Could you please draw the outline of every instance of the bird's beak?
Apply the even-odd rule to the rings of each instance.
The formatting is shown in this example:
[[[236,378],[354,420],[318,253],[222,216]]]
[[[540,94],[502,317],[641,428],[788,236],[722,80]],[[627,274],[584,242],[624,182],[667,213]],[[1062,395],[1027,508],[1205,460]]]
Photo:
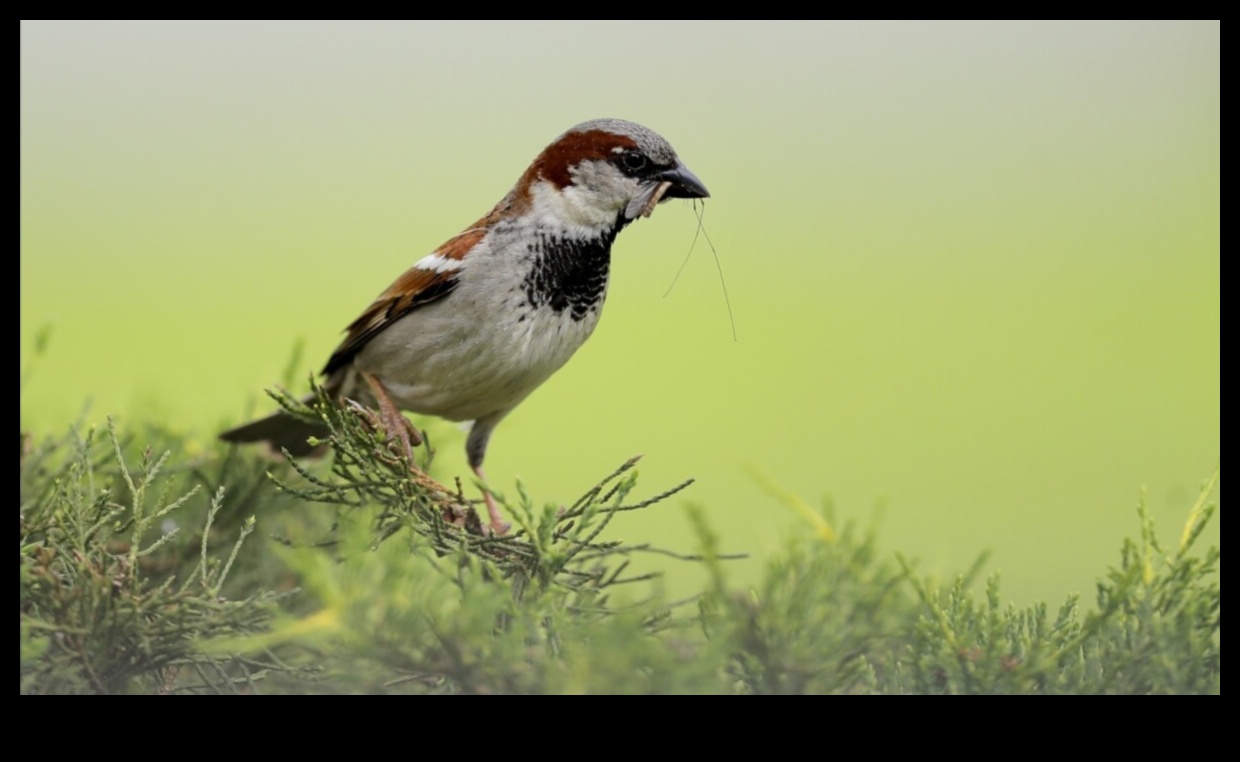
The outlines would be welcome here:
[[[696,199],[709,197],[709,192],[697,177],[685,165],[679,164],[654,176],[644,187],[641,193],[631,199],[624,212],[625,219],[631,220],[639,216],[649,217],[658,203],[670,198]]]
[[[683,164],[678,163],[676,166],[659,174],[656,179],[671,183],[670,187],[663,193],[663,198],[708,198],[710,194],[702,182]]]

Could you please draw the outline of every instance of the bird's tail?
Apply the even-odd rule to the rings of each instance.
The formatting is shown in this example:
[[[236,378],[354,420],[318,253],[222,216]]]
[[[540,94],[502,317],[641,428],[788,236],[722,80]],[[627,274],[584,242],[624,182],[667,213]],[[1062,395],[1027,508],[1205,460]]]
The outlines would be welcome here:
[[[313,445],[308,441],[310,437],[325,439],[331,432],[324,423],[307,421],[293,416],[281,410],[268,416],[222,432],[218,437],[224,441],[238,443],[268,442],[273,451],[278,452],[283,448],[294,456],[304,456],[314,454],[321,449],[322,445]]]
[[[311,436],[325,441],[331,431],[322,421],[307,421],[289,414],[281,409],[272,414],[220,433],[218,438],[226,442],[243,443],[267,442],[275,453],[285,448],[292,456],[322,455],[324,450],[324,445],[312,445],[307,441]],[[343,369],[331,375],[323,387],[332,398],[337,399],[345,391],[351,375],[347,370]],[[313,403],[314,396],[310,395],[300,400],[306,404]]]

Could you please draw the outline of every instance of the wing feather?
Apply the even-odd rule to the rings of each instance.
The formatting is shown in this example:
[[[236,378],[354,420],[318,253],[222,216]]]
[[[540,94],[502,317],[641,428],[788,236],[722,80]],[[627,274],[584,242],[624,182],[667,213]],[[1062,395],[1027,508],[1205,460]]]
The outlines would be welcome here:
[[[457,286],[465,257],[487,233],[486,228],[473,228],[454,237],[430,255],[417,263],[395,281],[346,329],[347,335],[329,359],[321,373],[329,375],[350,363],[357,354],[371,339],[414,310],[427,304],[447,297]]]

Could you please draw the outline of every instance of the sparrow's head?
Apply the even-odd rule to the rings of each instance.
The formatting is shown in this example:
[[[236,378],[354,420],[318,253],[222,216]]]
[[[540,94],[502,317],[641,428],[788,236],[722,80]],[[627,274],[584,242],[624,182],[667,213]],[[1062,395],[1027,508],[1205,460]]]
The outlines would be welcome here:
[[[597,229],[623,226],[639,216],[649,216],[655,205],[669,198],[705,198],[710,195],[704,185],[679,159],[669,143],[655,132],[639,124],[619,119],[597,119],[582,123],[565,132],[540,153],[512,191],[518,204],[530,203],[533,213],[584,227]]]

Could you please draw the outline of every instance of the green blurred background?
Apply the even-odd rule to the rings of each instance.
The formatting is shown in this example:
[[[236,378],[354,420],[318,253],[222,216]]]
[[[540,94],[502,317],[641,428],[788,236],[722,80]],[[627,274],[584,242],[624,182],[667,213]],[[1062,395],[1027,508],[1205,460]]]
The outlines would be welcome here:
[[[1136,526],[1134,507],[1142,484],[1165,537],[1176,536],[1201,480],[1220,458],[1220,23],[742,23],[377,24],[373,23],[32,23],[21,24],[21,330],[23,430],[62,431],[92,399],[88,419],[164,420],[203,439],[268,403],[260,391],[280,378],[298,340],[305,340],[298,378],[319,367],[351,319],[403,269],[486,211],[549,140],[583,119],[618,115],[661,131],[712,192],[704,218],[727,280],[739,339],[734,342],[715,265],[701,240],[671,296],[663,297],[693,238],[697,218],[687,202],[670,202],[618,239],[607,312],[591,342],[497,430],[487,470],[501,488],[520,476],[540,498],[567,502],[632,454],[643,453],[642,483],[647,494],[691,475],[700,480],[678,504],[618,521],[614,536],[692,550],[683,503],[702,504],[728,550],[754,553],[733,574],[752,579],[766,554],[803,526],[749,476],[751,466],[815,504],[831,494],[840,517],[866,520],[883,504],[882,545],[922,558],[923,569],[952,575],[986,548],[1017,603],[1085,592]],[[464,473],[463,432],[437,428],[441,474]],[[36,332],[51,323],[50,351],[34,358]]]

